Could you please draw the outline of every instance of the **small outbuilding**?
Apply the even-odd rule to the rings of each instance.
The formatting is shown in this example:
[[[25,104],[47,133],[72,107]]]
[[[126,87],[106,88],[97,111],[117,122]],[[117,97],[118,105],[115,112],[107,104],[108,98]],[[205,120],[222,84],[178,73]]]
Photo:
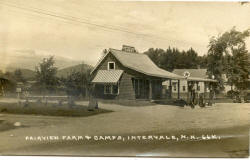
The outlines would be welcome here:
[[[6,76],[0,75],[0,96],[5,96],[7,91],[12,91],[15,87],[15,81],[12,79]]]

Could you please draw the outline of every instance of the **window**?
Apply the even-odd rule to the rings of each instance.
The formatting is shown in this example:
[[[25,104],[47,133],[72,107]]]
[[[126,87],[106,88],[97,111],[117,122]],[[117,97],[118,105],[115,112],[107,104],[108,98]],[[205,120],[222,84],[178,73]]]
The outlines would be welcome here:
[[[173,90],[176,91],[177,89],[177,83],[175,82],[173,82]]]
[[[118,95],[119,94],[119,90],[118,85],[105,85],[104,88],[104,94],[111,94]]]
[[[206,92],[210,89],[209,88],[208,86],[205,86],[204,90],[205,88],[205,92]]]
[[[108,62],[108,70],[114,70],[115,68],[115,62]]]
[[[138,96],[139,94],[139,79],[132,78],[133,87],[135,92],[135,95]]]
[[[198,84],[197,89],[197,91],[200,91],[200,86]]]
[[[186,91],[186,86],[183,86],[183,91]]]
[[[104,94],[111,94],[112,93],[112,89],[111,91],[112,87],[111,85],[105,85],[104,90]]]
[[[112,94],[118,94],[118,85],[113,85],[112,88]]]

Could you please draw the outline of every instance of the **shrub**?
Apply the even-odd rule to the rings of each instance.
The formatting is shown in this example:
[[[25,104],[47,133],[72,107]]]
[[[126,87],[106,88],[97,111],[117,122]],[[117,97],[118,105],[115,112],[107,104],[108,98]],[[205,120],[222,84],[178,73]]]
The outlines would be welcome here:
[[[231,90],[227,92],[227,97],[233,98],[239,96],[239,92],[237,91]]]

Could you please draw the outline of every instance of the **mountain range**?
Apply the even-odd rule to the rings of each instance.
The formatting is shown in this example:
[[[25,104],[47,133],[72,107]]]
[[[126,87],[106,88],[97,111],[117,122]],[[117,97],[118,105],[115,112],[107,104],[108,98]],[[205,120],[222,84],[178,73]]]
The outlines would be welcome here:
[[[42,58],[46,58],[50,57],[50,55],[46,53],[34,51],[35,50],[16,50],[12,52],[4,55],[6,55],[7,56],[2,56],[2,62],[4,63],[0,63],[0,70],[7,72],[13,73],[16,69],[20,69],[24,78],[28,80],[33,80],[35,77],[35,67],[39,65],[39,63],[44,59]],[[60,77],[65,77],[72,71],[85,71],[92,68],[92,66],[84,63],[81,61],[71,59],[66,57],[58,56],[54,56],[55,61],[55,65],[58,69],[57,76]]]
[[[39,65],[39,63],[44,59],[42,58],[47,58],[51,56],[53,56],[54,55],[46,52],[31,50],[15,50],[13,51],[9,51],[8,53],[2,54],[1,53],[1,58],[0,69],[2,70],[11,72],[18,68],[33,70],[35,70],[35,67]],[[54,56],[55,62],[55,66],[59,69],[65,68],[68,67],[79,64],[81,64],[83,61],[76,60],[69,58],[61,56]]]

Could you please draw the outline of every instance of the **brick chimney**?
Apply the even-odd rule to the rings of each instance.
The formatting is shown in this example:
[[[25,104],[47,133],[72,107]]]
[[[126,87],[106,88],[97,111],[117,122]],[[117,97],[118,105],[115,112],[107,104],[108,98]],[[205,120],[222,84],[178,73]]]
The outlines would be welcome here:
[[[133,53],[137,53],[136,49],[134,48],[136,47],[125,45],[122,46],[122,51]]]

